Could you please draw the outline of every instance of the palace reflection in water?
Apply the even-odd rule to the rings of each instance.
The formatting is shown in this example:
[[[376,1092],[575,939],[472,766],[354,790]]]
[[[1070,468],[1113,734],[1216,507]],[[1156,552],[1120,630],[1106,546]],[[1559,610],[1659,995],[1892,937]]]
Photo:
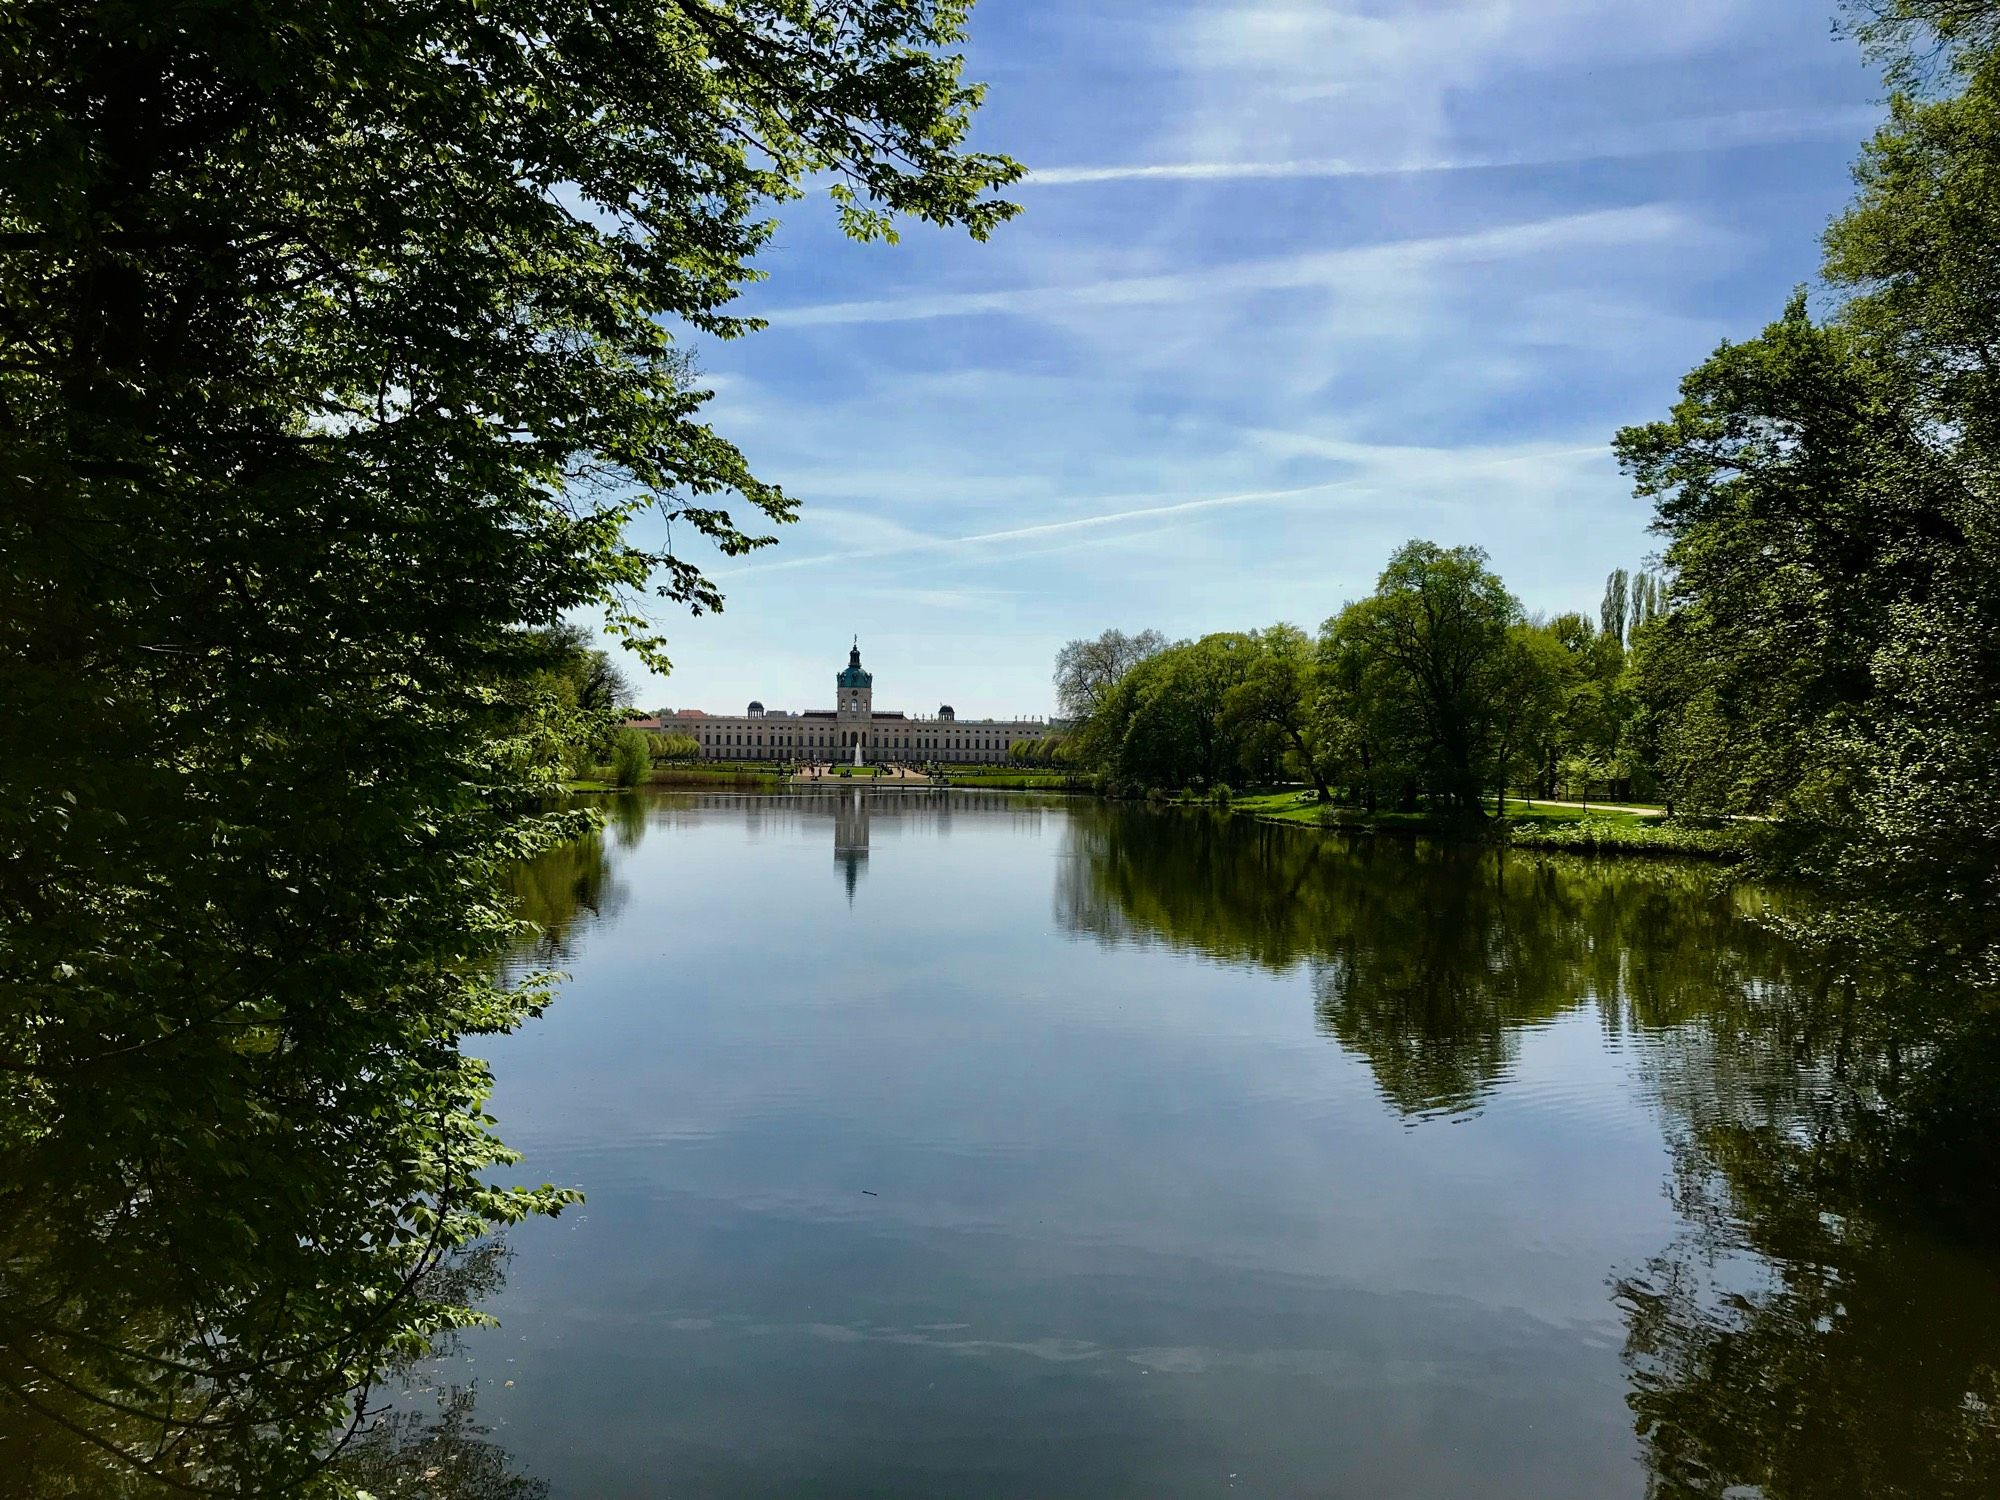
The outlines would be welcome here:
[[[437,1378],[480,1391],[375,1430],[353,1461],[377,1494],[576,1495],[1295,1495],[1971,1498],[2000,1492],[2000,1283],[1991,1251],[1920,1183],[1935,1151],[1882,1101],[1937,1052],[1885,1001],[1817,968],[1745,915],[1778,897],[1720,890],[1704,869],[1513,857],[1043,797],[837,788],[801,795],[647,794],[609,802],[605,830],[521,870],[516,894],[544,934],[520,959],[574,974],[545,1019],[492,1046],[502,1131],[528,1154],[521,1173],[586,1189],[583,1216],[521,1230],[507,1281],[486,1299],[503,1327],[471,1334]],[[8,1492],[62,1495],[60,1446],[41,1433],[41,1469]],[[153,1317],[161,1296],[101,1286],[92,1295]],[[9,1290],[57,1273],[17,1254]]]

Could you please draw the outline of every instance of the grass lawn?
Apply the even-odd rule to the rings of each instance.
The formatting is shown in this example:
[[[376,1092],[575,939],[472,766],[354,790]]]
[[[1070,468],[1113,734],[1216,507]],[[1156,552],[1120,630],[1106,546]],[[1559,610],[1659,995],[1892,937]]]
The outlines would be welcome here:
[[[659,764],[653,767],[642,785],[686,786],[710,782],[720,782],[739,786],[751,781],[775,779],[781,767],[768,762],[683,762]],[[581,792],[609,792],[621,790],[607,766],[594,767],[590,775],[565,781],[566,790]]]
[[[1318,824],[1321,804],[1311,800],[1311,792],[1288,791],[1248,794],[1234,798],[1230,804],[1231,810],[1273,820]]]
[[[1657,814],[1538,804],[1508,799],[1506,822],[1491,819],[1483,826],[1488,836],[1516,847],[1587,853],[1696,858],[1733,861],[1745,856],[1745,830],[1738,826],[1709,827],[1669,822]],[[1466,827],[1423,813],[1382,812],[1371,815],[1355,808],[1332,806],[1330,824],[1321,823],[1321,807],[1307,792],[1291,790],[1234,798],[1229,809],[1265,820],[1317,826],[1435,831],[1452,837],[1464,837]]]
[[[957,786],[1011,789],[1064,788],[1071,779],[1067,773],[1057,771],[1011,770],[988,767],[964,772],[952,770],[946,772],[951,784]]]
[[[1230,810],[1277,821],[1319,824],[1322,805],[1312,800],[1310,791],[1295,789],[1233,797]],[[1656,821],[1652,816],[1630,812],[1617,812],[1529,802],[1509,798],[1506,805],[1508,820],[1555,824],[1589,821],[1643,827]],[[1437,825],[1441,819],[1428,812],[1369,811],[1344,804],[1329,804],[1336,820],[1357,825],[1422,828]]]

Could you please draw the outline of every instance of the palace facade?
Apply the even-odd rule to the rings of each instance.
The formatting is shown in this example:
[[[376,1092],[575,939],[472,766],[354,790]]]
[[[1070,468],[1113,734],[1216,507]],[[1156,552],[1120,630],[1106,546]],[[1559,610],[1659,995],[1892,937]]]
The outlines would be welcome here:
[[[845,668],[837,672],[834,708],[793,712],[769,709],[753,700],[741,716],[712,715],[700,710],[682,710],[662,721],[660,728],[692,736],[700,745],[703,759],[850,762],[858,756],[862,762],[930,763],[1005,762],[1014,741],[1043,738],[1052,731],[1048,720],[959,719],[949,704],[930,717],[873,709],[872,674],[863,668],[857,640]]]

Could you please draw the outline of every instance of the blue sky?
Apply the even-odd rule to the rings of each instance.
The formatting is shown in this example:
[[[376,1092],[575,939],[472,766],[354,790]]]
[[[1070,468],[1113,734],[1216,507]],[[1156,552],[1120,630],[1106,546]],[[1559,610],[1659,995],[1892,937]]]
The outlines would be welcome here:
[[[1639,564],[1656,544],[1606,445],[1616,427],[1664,413],[1682,373],[1724,337],[1752,334],[1815,269],[1819,232],[1849,194],[1849,164],[1879,111],[1880,86],[1851,43],[1833,35],[1830,0],[1089,0],[986,0],[974,13],[968,71],[991,89],[974,140],[1028,165],[1021,215],[986,243],[916,227],[895,247],[846,244],[820,199],[792,205],[747,306],[772,322],[759,336],[700,349],[715,424],[804,506],[775,549],[715,566],[729,599],[722,616],[665,619],[674,676],[634,675],[642,705],[822,707],[851,635],[859,634],[882,708],[1003,715],[1048,712],[1050,660],[1061,641],[1114,625],[1184,636],[1290,620],[1309,627],[1367,590],[1390,549],[1411,536],[1482,546],[1529,609],[1593,608],[1608,569]]]

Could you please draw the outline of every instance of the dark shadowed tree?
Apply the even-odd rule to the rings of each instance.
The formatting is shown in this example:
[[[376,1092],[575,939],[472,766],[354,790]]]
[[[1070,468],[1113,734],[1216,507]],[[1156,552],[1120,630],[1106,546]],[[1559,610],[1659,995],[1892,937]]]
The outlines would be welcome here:
[[[498,1187],[507,1158],[480,1109],[488,1079],[461,1039],[511,1027],[547,998],[546,984],[495,978],[518,923],[505,880],[519,859],[577,831],[579,817],[546,811],[555,622],[586,610],[664,665],[644,601],[716,608],[704,560],[747,551],[793,507],[700,419],[705,398],[679,341],[751,331],[732,308],[782,203],[823,182],[850,233],[881,238],[900,215],[985,233],[1011,211],[991,195],[1016,169],[963,147],[978,92],[961,80],[956,0],[437,0],[433,3],[18,0],[0,30],[0,574],[0,1044],[2,1381],[44,1431],[106,1435],[74,1493],[114,1493],[127,1469],[199,1489],[279,1495],[308,1482],[381,1360],[465,1312],[422,1290],[424,1265],[503,1219],[558,1207],[564,1195]],[[625,523],[650,508],[671,545],[638,546]]]

